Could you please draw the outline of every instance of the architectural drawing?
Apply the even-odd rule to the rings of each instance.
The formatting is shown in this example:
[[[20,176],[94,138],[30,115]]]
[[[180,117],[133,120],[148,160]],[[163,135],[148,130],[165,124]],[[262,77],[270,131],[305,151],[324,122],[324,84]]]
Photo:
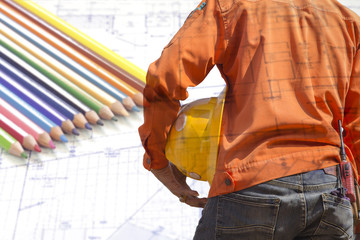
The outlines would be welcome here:
[[[69,143],[56,142],[56,150],[42,148],[42,153],[31,152],[27,160],[14,157],[0,150],[0,235],[2,240],[94,240],[137,239],[142,240],[191,239],[201,215],[201,209],[189,207],[181,203],[142,166],[143,149],[137,131],[143,120],[142,111],[138,113],[132,112],[129,117],[119,117],[119,122],[105,121],[105,126],[94,126],[92,131],[80,129],[80,136],[68,136]],[[181,26],[190,12],[196,7],[199,1],[194,0],[34,0],[34,1],[133,63],[146,70],[150,63],[158,58],[163,48]],[[215,68],[205,82],[195,89],[190,90],[190,101],[201,96],[208,97],[221,91],[224,84]],[[282,97],[277,87],[279,79],[272,79],[263,94],[264,99]],[[267,63],[276,62],[287,62],[287,54],[275,52],[265,53]],[[209,187],[207,183],[189,180],[190,185],[200,192],[201,196],[206,196]],[[341,0],[346,5],[360,15],[360,2],[356,0]],[[284,73],[284,77],[294,76],[296,70],[289,61],[289,70]],[[311,62],[316,68],[316,58]]]

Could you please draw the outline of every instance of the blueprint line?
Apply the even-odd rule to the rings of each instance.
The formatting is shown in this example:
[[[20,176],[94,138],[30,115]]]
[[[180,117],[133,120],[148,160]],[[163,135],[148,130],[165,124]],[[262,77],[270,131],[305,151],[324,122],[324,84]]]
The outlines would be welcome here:
[[[27,176],[29,168],[29,162],[31,158],[31,153],[30,151],[29,156],[27,159],[26,168],[22,189],[19,204],[17,213],[16,220],[13,233],[13,239],[15,239],[17,229],[19,214],[20,216],[20,211],[22,204],[23,197],[25,189]]]

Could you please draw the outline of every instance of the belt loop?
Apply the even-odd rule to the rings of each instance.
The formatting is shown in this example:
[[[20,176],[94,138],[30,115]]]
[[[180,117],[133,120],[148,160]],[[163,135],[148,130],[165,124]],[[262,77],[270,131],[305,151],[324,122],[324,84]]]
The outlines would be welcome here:
[[[332,176],[337,176],[338,174],[338,165],[334,166],[332,166],[324,168],[323,167],[323,171],[326,173],[324,174],[334,175]]]
[[[336,170],[337,176],[338,182],[337,180],[338,188],[343,188],[343,185],[341,176],[340,165],[336,165]]]

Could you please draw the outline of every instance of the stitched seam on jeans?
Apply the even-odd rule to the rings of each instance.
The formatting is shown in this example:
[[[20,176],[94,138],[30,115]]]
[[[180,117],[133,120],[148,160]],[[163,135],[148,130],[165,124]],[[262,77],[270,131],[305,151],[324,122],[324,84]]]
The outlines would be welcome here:
[[[236,227],[220,227],[218,228],[224,230],[228,232],[232,230],[235,232],[242,229],[255,228],[261,228],[267,230],[273,230],[274,228],[274,227],[266,225],[261,225],[255,224],[257,225],[253,224],[255,225],[248,225]]]
[[[330,225],[337,229],[341,231],[345,234],[346,234],[346,235],[349,239],[349,236],[346,231],[346,230],[341,227],[338,226],[328,222],[324,220],[321,220],[322,222],[328,225]]]
[[[326,206],[324,204],[325,200],[324,200],[326,196],[325,197],[325,193],[324,192],[321,196],[322,200],[323,211],[320,219],[320,222],[314,232],[312,233],[313,235],[317,233],[320,227],[321,223],[322,222],[329,225],[334,226],[339,229],[342,230],[349,238],[349,236],[346,231],[342,228],[339,228],[339,227],[324,220],[323,219],[325,214],[327,210]]]
[[[278,199],[274,199],[274,202],[267,203],[261,202],[250,202],[245,200],[233,198],[228,197],[224,196],[223,197],[223,198],[229,201],[241,203],[252,206],[279,206],[279,204]]]
[[[303,190],[303,186],[302,186],[298,184],[287,183],[285,182],[274,180],[270,180],[272,181],[267,182],[272,185],[284,187],[295,190],[301,191]]]
[[[352,207],[349,201],[349,200],[342,199],[339,201],[335,199],[339,197],[333,195],[329,193],[323,193],[323,202],[326,203],[331,204],[335,204],[339,207],[346,209],[351,209]]]
[[[273,240],[275,235],[275,232],[277,224],[279,214],[281,202],[281,199],[277,208],[276,214],[275,221],[273,226],[271,239]]]
[[[219,210],[219,206],[220,198],[221,197],[217,196],[216,212],[216,216],[215,229],[215,239],[218,239],[220,236],[219,230],[220,228],[218,226]]]
[[[301,213],[300,211],[301,218],[301,222],[303,226],[304,230],[306,228],[307,224],[307,207],[306,200],[304,192],[303,180],[303,176],[302,174],[298,174],[298,180],[302,187],[302,189],[300,193],[299,191],[299,195],[301,206]]]
[[[326,183],[328,184],[323,184],[311,186],[303,186],[303,190],[306,191],[313,191],[322,190],[331,189],[335,189],[337,185],[337,183]]]
[[[276,180],[272,180],[268,182],[268,183],[272,185],[284,187],[295,190],[302,191],[312,191],[328,189],[332,189],[336,188],[337,183],[336,182],[332,183],[327,183],[316,185],[308,185],[302,186],[298,184],[284,182]]]

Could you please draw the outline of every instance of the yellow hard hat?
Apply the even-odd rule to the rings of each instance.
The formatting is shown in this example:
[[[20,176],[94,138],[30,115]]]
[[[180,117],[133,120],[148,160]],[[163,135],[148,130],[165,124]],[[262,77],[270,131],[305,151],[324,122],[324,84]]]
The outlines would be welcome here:
[[[217,159],[223,110],[225,93],[225,87],[218,97],[209,98],[197,100],[183,106],[178,115],[170,130],[167,140],[165,151],[166,158],[170,161],[181,171],[188,177],[198,180],[207,181],[211,184],[215,171]]]

